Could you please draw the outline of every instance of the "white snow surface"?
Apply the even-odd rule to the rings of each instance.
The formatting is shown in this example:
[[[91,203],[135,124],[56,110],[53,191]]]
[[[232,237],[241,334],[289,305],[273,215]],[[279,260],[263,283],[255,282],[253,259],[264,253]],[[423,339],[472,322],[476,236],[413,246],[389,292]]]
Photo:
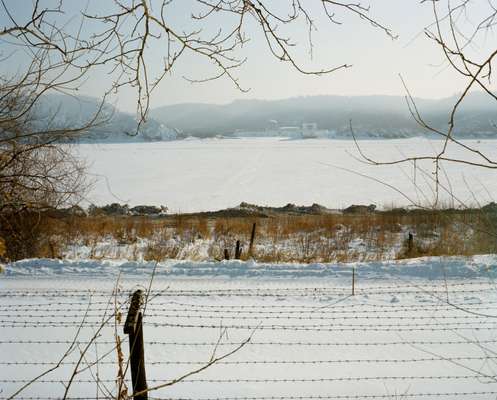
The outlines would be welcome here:
[[[360,155],[352,140],[311,139],[301,140],[278,138],[249,138],[225,139],[213,138],[151,143],[99,144],[84,144],[76,146],[80,155],[87,160],[96,183],[87,200],[99,205],[115,202],[168,206],[171,212],[208,211],[236,206],[243,201],[263,205],[281,206],[290,203],[309,205],[319,203],[330,208],[343,208],[352,204],[375,204],[379,206],[408,205],[413,202],[426,204],[434,200],[432,162],[418,163],[417,167],[426,170],[414,172],[413,164],[390,166],[369,166],[360,161]],[[441,176],[441,199],[453,198],[453,205],[483,203],[495,200],[493,196],[497,191],[497,182],[493,170],[445,162]],[[392,161],[406,156],[435,155],[443,145],[443,141],[414,138],[393,140],[361,140],[359,144],[365,155],[379,161]],[[491,159],[497,159],[497,142],[493,140],[464,140],[464,144],[476,148]],[[481,162],[478,156],[463,149],[449,146],[447,155],[454,158]]]
[[[373,398],[474,399],[494,399],[497,394],[495,375],[497,343],[497,287],[494,280],[497,263],[497,254],[469,257],[425,258],[393,262],[326,265],[322,264],[260,264],[253,262],[180,262],[172,260],[158,265],[144,316],[145,353],[149,388],[164,383],[206,364],[213,354],[220,356],[233,350],[249,336],[251,341],[229,357],[180,383],[151,392],[151,398],[184,399],[245,398],[312,399],[322,398],[353,399]],[[124,357],[129,352],[121,321],[115,327],[111,313],[115,298],[125,317],[128,297],[136,288],[148,289],[154,264],[88,260],[68,261],[36,259],[9,264],[0,279],[0,399],[8,398],[27,382],[56,364],[75,338],[79,347],[64,359],[60,367],[47,374],[21,392],[16,398],[61,398],[81,351],[107,316],[111,321],[97,335],[96,343],[89,347],[66,398],[106,398],[106,392],[115,393],[116,362],[115,333],[123,339]],[[355,295],[351,296],[352,267],[355,267]],[[120,291],[114,299],[111,293],[116,284]],[[125,374],[130,387],[130,370]]]
[[[118,260],[70,259],[27,259],[8,264],[4,273],[7,277],[28,276],[53,277],[62,276],[72,276],[114,278],[120,275],[140,276],[150,274],[153,269],[156,276],[173,277],[190,277],[207,278],[211,277],[252,278],[285,278],[289,279],[326,277],[335,278],[349,277],[354,267],[359,278],[374,279],[386,279],[390,277],[403,276],[412,278],[441,279],[447,277],[457,279],[488,277],[497,271],[497,255],[477,255],[469,257],[458,256],[444,257],[424,257],[414,259],[348,263],[313,263],[309,264],[289,263],[260,263],[253,261],[232,260],[228,261],[206,261],[168,260],[163,262]]]

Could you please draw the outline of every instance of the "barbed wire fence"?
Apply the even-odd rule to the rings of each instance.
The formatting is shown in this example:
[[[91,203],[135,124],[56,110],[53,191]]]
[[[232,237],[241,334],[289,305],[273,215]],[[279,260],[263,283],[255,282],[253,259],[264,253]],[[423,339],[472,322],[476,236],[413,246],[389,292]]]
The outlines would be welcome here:
[[[387,285],[374,284],[356,285],[353,297],[349,286],[310,286],[255,283],[236,288],[194,289],[168,288],[151,290],[139,306],[131,306],[130,297],[134,290],[94,290],[72,289],[31,290],[22,288],[0,290],[0,399],[136,399],[257,400],[448,398],[455,399],[493,399],[497,397],[497,292],[493,281],[422,282],[399,280]],[[134,307],[134,324],[142,319],[143,347],[138,361],[146,372],[145,389],[134,386],[136,360],[132,356],[136,341],[124,335],[125,321]]]

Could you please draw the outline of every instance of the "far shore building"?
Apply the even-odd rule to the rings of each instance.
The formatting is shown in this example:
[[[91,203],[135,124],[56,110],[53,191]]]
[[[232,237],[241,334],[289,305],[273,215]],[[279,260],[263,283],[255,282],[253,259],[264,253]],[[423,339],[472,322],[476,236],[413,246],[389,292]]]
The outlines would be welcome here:
[[[252,131],[248,131],[239,129],[235,130],[234,135],[240,137],[250,137],[273,136],[293,138],[295,139],[302,138],[304,139],[334,137],[335,135],[327,129],[318,129],[318,124],[315,122],[306,122],[299,126],[279,126],[278,121],[274,120],[270,120],[267,128],[259,131],[256,130]]]

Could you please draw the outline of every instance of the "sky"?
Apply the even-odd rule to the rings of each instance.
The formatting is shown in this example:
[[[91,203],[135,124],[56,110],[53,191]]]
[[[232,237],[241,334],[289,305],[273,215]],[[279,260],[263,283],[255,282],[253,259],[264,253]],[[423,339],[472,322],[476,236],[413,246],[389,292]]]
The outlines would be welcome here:
[[[186,53],[179,60],[171,74],[167,75],[151,96],[151,107],[180,103],[227,103],[237,99],[277,99],[301,96],[324,95],[404,95],[405,91],[399,77],[401,74],[414,96],[428,98],[441,98],[450,96],[461,91],[465,82],[444,63],[440,48],[423,34],[423,29],[433,21],[433,13],[430,3],[420,4],[420,0],[370,0],[371,16],[390,28],[398,38],[393,40],[364,20],[337,10],[336,17],[342,24],[334,24],[325,18],[319,0],[303,0],[315,19],[318,30],[313,33],[313,56],[311,60],[305,25],[297,23],[280,28],[297,44],[291,50],[302,66],[312,69],[328,68],[346,63],[353,67],[318,77],[300,74],[287,63],[283,63],[271,56],[260,30],[251,20],[247,22],[246,33],[250,40],[238,54],[248,60],[235,73],[241,84],[248,92],[244,93],[239,90],[226,78],[200,84],[193,84],[184,79],[184,75],[195,78],[204,78],[210,67],[203,60]],[[166,19],[174,28],[187,30],[196,25],[191,20],[192,10],[196,10],[193,0],[176,0],[168,7]],[[111,79],[107,70],[95,71],[82,87],[80,93],[92,96],[98,96]],[[136,94],[134,90],[126,88],[116,94],[112,100],[121,110],[133,112],[136,106]],[[165,45],[163,40],[155,40],[148,50],[147,66],[154,72],[160,68]],[[486,11],[489,4],[482,0],[476,0],[464,23],[468,26]],[[201,25],[206,31],[213,31],[229,27],[231,22],[222,16],[216,16]],[[31,1],[17,2],[6,0],[7,4],[19,18],[31,9]],[[93,12],[103,12],[113,4],[111,0],[89,0],[86,7]],[[496,40],[495,35],[491,34],[480,39],[479,46],[469,50],[481,53]],[[291,2],[287,0],[267,0],[268,4],[284,12]],[[82,2],[65,3],[67,15],[78,13]],[[0,15],[0,23],[5,26],[8,22],[5,15]],[[152,7],[157,4],[157,0],[151,0]]]

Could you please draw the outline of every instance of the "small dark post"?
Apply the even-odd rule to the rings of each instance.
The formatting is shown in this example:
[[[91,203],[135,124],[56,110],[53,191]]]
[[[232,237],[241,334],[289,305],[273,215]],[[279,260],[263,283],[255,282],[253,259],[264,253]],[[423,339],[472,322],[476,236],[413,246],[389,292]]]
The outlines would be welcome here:
[[[229,260],[230,258],[228,249],[225,248],[224,251],[224,258],[225,260]]]
[[[251,234],[249,247],[248,251],[248,255],[251,256],[252,256],[253,249],[253,245],[255,240],[256,227],[256,223],[254,221]]]
[[[240,259],[242,250],[240,244],[240,240],[237,240],[236,242],[235,255],[235,259]]]
[[[413,242],[414,238],[412,233],[410,232],[409,231],[408,238],[408,254],[411,255],[413,251]]]
[[[142,393],[133,396],[134,400],[148,400],[145,363],[144,352],[143,329],[141,308],[143,301],[143,294],[142,290],[138,290],[133,293],[124,327],[124,333],[129,335],[130,359],[133,393]]]
[[[353,267],[352,272],[352,296],[356,295],[355,294],[355,267]]]

